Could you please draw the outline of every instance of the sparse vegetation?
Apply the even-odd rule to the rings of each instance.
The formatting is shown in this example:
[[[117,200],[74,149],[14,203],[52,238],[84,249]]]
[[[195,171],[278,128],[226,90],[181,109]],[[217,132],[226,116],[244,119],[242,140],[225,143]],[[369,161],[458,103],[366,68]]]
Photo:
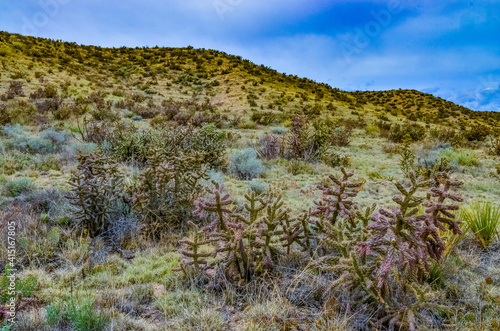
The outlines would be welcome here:
[[[500,279],[498,266],[500,177],[498,138],[499,113],[474,111],[414,90],[347,92],[305,79],[282,74],[219,51],[189,48],[105,48],[73,44],[0,32],[0,49],[3,68],[0,83],[0,237],[7,238],[15,221],[17,279],[14,285],[19,304],[14,325],[6,320],[9,280],[7,239],[0,244],[0,329],[19,330],[481,330],[498,330]]]

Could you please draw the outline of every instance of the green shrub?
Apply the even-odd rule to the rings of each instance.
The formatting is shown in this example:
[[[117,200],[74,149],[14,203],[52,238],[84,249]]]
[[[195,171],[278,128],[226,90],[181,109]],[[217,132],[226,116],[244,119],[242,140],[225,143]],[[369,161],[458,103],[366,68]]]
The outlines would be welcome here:
[[[16,150],[36,154],[48,154],[53,153],[59,150],[67,143],[71,136],[69,132],[65,130],[58,131],[53,128],[51,128],[41,131],[39,135],[34,134],[26,127],[18,125],[6,125],[2,132],[2,134],[8,138],[2,142],[3,147],[9,150]]]
[[[272,111],[254,111],[251,116],[251,120],[255,122],[256,123],[263,125],[269,125],[275,123],[279,123],[281,120],[281,114],[276,113]]]
[[[345,167],[349,165],[351,161],[349,156],[338,152],[333,149],[327,149],[326,151],[321,154],[321,160],[327,165],[331,167],[335,168],[340,166]]]
[[[466,229],[472,232],[480,242],[483,248],[487,248],[495,239],[499,237],[500,211],[500,205],[496,205],[489,202],[477,202],[472,204],[467,208],[461,209],[460,218],[465,224]]]
[[[31,178],[27,177],[19,177],[12,180],[8,181],[3,184],[3,191],[6,196],[11,197],[16,197],[24,193],[28,193],[36,189],[34,182]]]
[[[249,188],[257,194],[261,194],[266,191],[267,191],[268,187],[268,184],[264,182],[251,181],[249,184]]]
[[[330,143],[335,146],[349,146],[352,133],[352,129],[350,127],[346,126],[347,127],[336,127],[331,133],[329,140]]]
[[[293,175],[306,174],[310,174],[310,175],[314,173],[314,169],[312,168],[311,164],[305,161],[297,160],[293,159],[289,161],[288,162],[286,166],[287,171]]]
[[[491,132],[490,128],[484,125],[480,124],[476,124],[471,127],[467,130],[464,130],[463,133],[464,138],[469,141],[485,141],[488,136]]]
[[[273,128],[272,126],[271,131],[273,134],[277,134],[282,135],[287,133],[288,131],[288,129],[284,127],[278,126],[274,127]]]
[[[454,151],[451,149],[444,149],[440,154],[441,157],[445,157],[451,161],[456,161],[459,165],[468,166],[475,166],[479,165],[479,157],[475,152],[471,151]]]
[[[368,125],[367,127],[366,125],[365,132],[367,134],[374,134],[379,132],[380,130],[378,126],[374,125]]]
[[[395,124],[391,126],[391,130],[389,135],[389,139],[394,142],[399,143],[403,142],[407,135],[413,142],[419,141],[425,138],[427,130],[424,126],[414,123],[410,123],[408,122],[403,125]]]
[[[265,171],[265,167],[259,159],[257,159],[257,154],[254,149],[248,148],[242,151],[238,151],[231,155],[230,160],[229,172],[235,175],[239,179],[246,180],[250,180],[259,177],[261,173]]]

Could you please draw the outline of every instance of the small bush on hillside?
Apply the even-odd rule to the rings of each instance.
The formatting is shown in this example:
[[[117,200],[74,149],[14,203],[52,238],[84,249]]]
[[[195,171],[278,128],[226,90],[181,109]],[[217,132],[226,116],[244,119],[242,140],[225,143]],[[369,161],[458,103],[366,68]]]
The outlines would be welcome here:
[[[18,124],[14,125],[6,125],[2,131],[2,134],[8,138],[1,143],[5,149],[16,150],[33,154],[48,154],[57,152],[69,141],[71,134],[67,131],[63,130],[59,131],[54,128],[49,128],[42,131],[37,135],[29,131],[29,129]]]
[[[415,142],[423,139],[426,135],[427,129],[423,126],[416,123],[405,123],[404,125],[396,124],[392,125],[389,135],[389,140],[398,143],[402,143],[407,135],[408,135],[411,140]]]
[[[281,121],[281,115],[277,113],[270,111],[254,111],[251,116],[251,120],[258,124],[265,125],[269,125],[273,124],[278,123]]]
[[[340,153],[331,148],[330,148],[323,152],[321,156],[321,160],[327,165],[334,168],[339,167],[345,167],[349,166],[351,161],[349,156],[345,154]]]
[[[257,157],[257,154],[254,149],[248,148],[242,151],[237,151],[232,155],[230,157],[230,161],[229,172],[234,175],[239,179],[246,180],[250,180],[259,177],[261,173],[265,171],[265,167],[262,163]]]
[[[480,124],[475,124],[477,125],[474,125],[468,129],[463,131],[463,135],[465,139],[471,142],[476,141],[482,142],[486,140],[486,139],[491,133],[491,132],[490,128],[484,125]]]
[[[5,196],[12,197],[16,197],[22,194],[27,193],[32,191],[36,189],[34,182],[31,178],[25,177],[19,177],[12,180],[9,180],[3,183],[3,191]]]
[[[339,147],[349,146],[350,142],[350,138],[352,134],[352,130],[348,127],[338,127],[333,130],[329,139],[329,142],[334,146],[341,146]]]
[[[455,151],[451,149],[445,149],[440,152],[440,156],[448,158],[451,161],[456,161],[459,165],[468,166],[478,166],[479,164],[479,156],[473,151],[461,150],[463,151]]]
[[[462,145],[464,141],[464,137],[460,132],[455,130],[451,128],[441,128],[439,129],[435,129],[431,131],[431,136],[440,142],[447,143],[448,143],[452,146],[456,147]]]
[[[271,128],[271,132],[274,134],[282,135],[287,133],[288,131],[288,129],[284,127],[278,126],[277,127],[273,127]]]
[[[65,144],[70,140],[72,136],[70,132],[66,130],[57,130],[56,128],[52,127],[51,127],[40,132],[40,137],[51,141],[55,144],[60,146]]]

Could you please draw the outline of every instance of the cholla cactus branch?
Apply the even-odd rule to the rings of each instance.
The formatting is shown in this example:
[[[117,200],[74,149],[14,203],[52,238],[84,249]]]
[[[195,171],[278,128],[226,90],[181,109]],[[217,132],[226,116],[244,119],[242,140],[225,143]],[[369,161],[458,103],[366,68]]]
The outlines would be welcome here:
[[[351,183],[350,179],[354,174],[353,170],[348,172],[342,167],[341,170],[343,174],[343,177],[339,179],[332,175],[329,176],[329,180],[333,183],[332,187],[318,185],[318,187],[323,193],[323,197],[321,201],[316,204],[316,210],[313,212],[313,216],[317,216],[321,219],[317,226],[321,229],[324,225],[322,223],[326,221],[334,225],[338,218],[348,219],[355,226],[355,212],[357,205],[352,199],[357,195],[357,189],[361,187],[364,183]]]

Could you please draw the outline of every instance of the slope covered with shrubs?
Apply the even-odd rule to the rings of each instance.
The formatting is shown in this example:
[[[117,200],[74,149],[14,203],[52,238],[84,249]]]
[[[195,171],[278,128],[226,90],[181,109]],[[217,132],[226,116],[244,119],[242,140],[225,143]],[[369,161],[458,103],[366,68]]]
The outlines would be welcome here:
[[[500,190],[500,163],[498,115],[471,111],[416,91],[344,92],[304,79],[283,75],[233,56],[210,50],[160,48],[108,49],[0,33],[0,51],[3,68],[0,86],[0,237],[7,238],[15,231],[16,278],[14,295],[6,290],[10,286],[9,241],[0,241],[0,326],[7,330],[463,330],[498,330],[500,307],[499,212]],[[8,321],[9,301],[17,301],[15,322]]]

